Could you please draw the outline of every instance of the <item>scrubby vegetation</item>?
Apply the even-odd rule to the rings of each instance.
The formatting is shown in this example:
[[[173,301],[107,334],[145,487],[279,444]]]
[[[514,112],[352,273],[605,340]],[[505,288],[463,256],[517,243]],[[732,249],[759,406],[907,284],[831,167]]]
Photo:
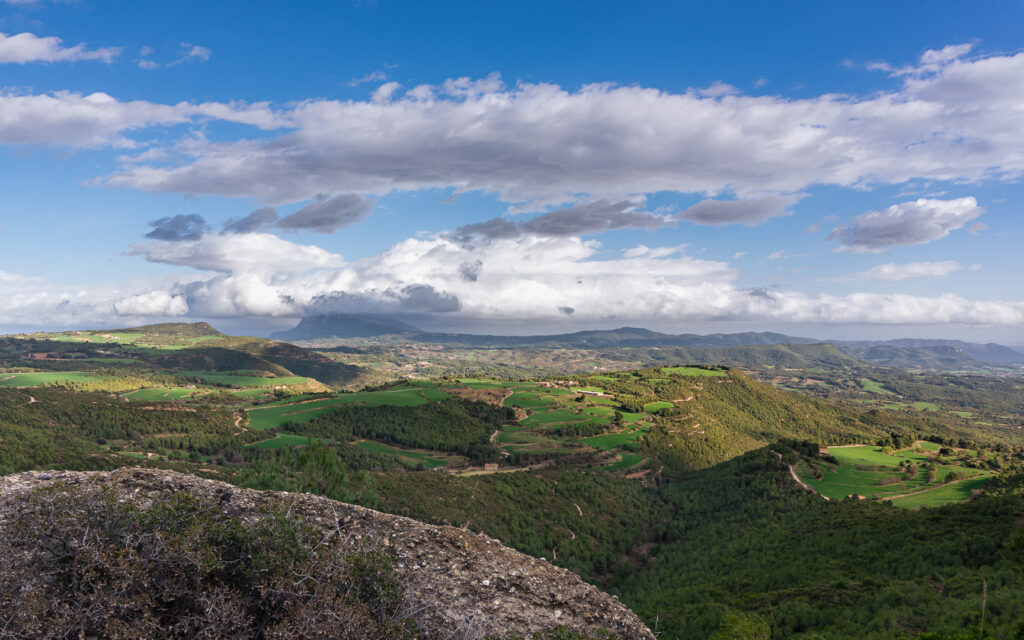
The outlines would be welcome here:
[[[392,559],[384,550],[370,547],[355,552],[278,510],[269,510],[247,520],[225,513],[216,502],[193,497],[187,492],[158,497],[148,506],[118,500],[112,492],[92,488],[55,485],[38,490],[9,517],[0,540],[0,638],[62,638],[83,637],[128,638],[420,638],[410,621],[402,590],[391,571]]]
[[[911,511],[880,503],[851,500],[825,503],[818,495],[793,490],[774,454],[764,448],[703,472],[684,475],[660,492],[675,512],[655,559],[640,571],[621,575],[615,583],[623,598],[647,619],[659,618],[668,637],[695,638],[712,636],[735,613],[756,617],[768,624],[774,638],[794,637],[814,633],[826,638],[905,638],[927,631],[940,637],[978,637],[983,579],[988,589],[986,634],[1007,639],[1021,632],[1019,612],[1024,610],[1024,575],[1015,566],[1022,558],[1013,543],[1023,534],[1018,520],[1024,513],[1024,477],[1008,475],[991,497],[931,510]],[[798,462],[801,453],[780,443],[775,446],[788,464]],[[813,455],[817,447],[804,447],[805,454]]]
[[[206,407],[189,410],[157,410],[138,407],[102,394],[77,393],[41,388],[30,391],[0,388],[0,474],[34,468],[103,469],[116,467],[125,462],[120,451],[161,453],[166,456],[174,452],[176,458],[201,457],[237,458],[240,462],[244,445],[253,439],[253,435],[236,432],[234,415],[229,411]]]
[[[507,411],[484,403],[460,401],[450,399],[414,407],[347,405],[290,428],[296,433],[344,440],[355,436],[378,439],[404,446],[454,452],[478,460],[497,457],[497,453],[489,443],[490,434],[511,417]]]
[[[30,389],[0,388],[0,474],[34,468],[107,469],[128,464],[168,467],[213,475],[253,488],[310,492],[424,520],[481,530],[524,552],[550,559],[615,592],[667,638],[921,638],[936,640],[979,637],[982,584],[987,591],[985,637],[1017,638],[1024,548],[1024,433],[1019,429],[1024,388],[1019,378],[911,373],[870,367],[825,345],[743,347],[753,372],[721,367],[702,359],[674,359],[685,347],[623,349],[617,356],[656,364],[648,369],[576,373],[615,361],[608,351],[593,361],[552,347],[543,366],[562,370],[543,379],[468,377],[391,381],[350,392],[292,385],[324,367],[331,377],[396,346],[337,350],[329,358],[256,339],[223,336],[200,328],[165,334],[125,329],[100,344],[96,333],[0,340],[0,360],[9,365],[0,383]],[[514,371],[484,354],[478,371]],[[798,488],[788,466],[821,494]],[[471,370],[459,360],[446,371]],[[416,348],[417,363],[432,356]],[[832,444],[858,447],[818,451]]]

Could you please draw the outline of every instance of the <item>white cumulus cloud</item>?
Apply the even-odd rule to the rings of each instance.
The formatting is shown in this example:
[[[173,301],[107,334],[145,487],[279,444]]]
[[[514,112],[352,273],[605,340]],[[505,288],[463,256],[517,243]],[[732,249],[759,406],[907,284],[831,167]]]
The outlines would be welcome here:
[[[577,237],[520,234],[512,237],[466,239],[447,233],[401,241],[379,255],[351,262],[314,247],[287,242],[269,234],[208,234],[197,241],[155,242],[137,245],[133,251],[151,260],[216,272],[181,285],[161,288],[172,298],[183,297],[191,316],[297,316],[314,309],[354,313],[443,314],[471,326],[490,321],[556,321],[567,317],[567,308],[576,322],[675,322],[726,320],[759,322],[807,322],[833,324],[916,324],[1011,325],[1024,323],[1024,302],[973,300],[954,295],[924,296],[862,292],[841,296],[786,290],[753,289],[737,285],[738,272],[727,263],[686,256],[683,247],[636,247],[606,258],[598,242]],[[938,266],[888,267],[877,270],[878,279],[954,269],[939,262]]]
[[[121,49],[117,47],[109,47],[97,49],[90,49],[84,44],[67,47],[62,46],[62,40],[57,37],[41,37],[28,32],[10,35],[0,32],[0,63],[26,64],[36,62],[69,62],[95,60],[110,63],[119,56]]]
[[[104,287],[71,288],[15,277],[0,279],[0,294],[6,303],[0,313],[0,325],[34,324],[43,316],[57,325],[114,324],[152,317],[294,317],[315,309],[357,313],[432,314],[467,327],[481,327],[492,321],[557,322],[571,316],[575,323],[675,323],[727,320],[762,324],[768,322],[829,324],[1007,326],[1024,325],[1024,301],[980,300],[949,294],[930,296],[860,292],[845,295],[811,294],[790,290],[747,288],[736,283],[740,273],[728,263],[686,256],[683,247],[638,247],[608,257],[597,242],[576,237],[527,235],[467,242],[448,233],[401,241],[379,255],[351,262],[316,247],[289,242],[266,233],[207,234],[197,240],[159,241],[137,244],[131,251],[147,259],[195,269],[194,274]]]
[[[750,224],[787,211],[786,202],[761,200],[756,207],[746,202],[767,196],[788,197],[816,184],[862,187],[873,184],[898,184],[914,179],[972,181],[1024,176],[1024,121],[1018,109],[1024,101],[1024,53],[971,58],[966,47],[927,53],[899,77],[900,87],[861,96],[829,94],[803,99],[744,95],[734,90],[670,92],[645,87],[593,84],[572,91],[553,84],[504,84],[496,74],[478,81],[464,78],[405,90],[389,82],[368,101],[309,100],[291,107],[285,115],[295,128],[269,140],[237,140],[202,145],[180,159],[179,166],[131,166],[108,177],[108,185],[154,191],[256,197],[272,202],[299,202],[320,193],[382,194],[394,190],[440,188],[495,193],[515,211],[538,211],[586,199],[617,201],[661,191],[736,196],[738,201],[713,201],[690,210],[689,217],[705,224],[732,222]]]
[[[175,295],[165,291],[153,291],[127,297],[113,303],[115,314],[125,316],[158,317],[169,317],[185,315],[188,311],[188,306],[183,296]]]
[[[203,118],[217,119],[251,125],[263,129],[278,128],[286,123],[265,103],[182,103],[166,105],[144,101],[122,102],[105,93],[99,92],[88,94],[63,91],[50,94],[23,95],[0,92],[0,144],[40,144],[56,146],[96,147],[109,145],[134,146],[122,134],[152,126],[180,124]],[[144,172],[151,170],[144,165],[139,171]]]

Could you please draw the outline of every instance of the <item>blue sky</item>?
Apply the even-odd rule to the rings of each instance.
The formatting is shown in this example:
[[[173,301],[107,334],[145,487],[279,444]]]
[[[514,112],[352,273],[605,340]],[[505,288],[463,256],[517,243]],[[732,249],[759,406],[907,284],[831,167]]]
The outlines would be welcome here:
[[[670,331],[779,330],[818,337],[947,336],[1023,344],[1024,299],[1019,252],[1024,160],[1024,54],[1019,53],[1024,5],[953,3],[727,3],[499,2],[175,3],[173,10],[148,3],[0,1],[0,300],[0,330],[206,319],[233,330],[262,331],[293,324],[303,312],[335,311],[397,314],[431,329],[528,333],[637,324]]]

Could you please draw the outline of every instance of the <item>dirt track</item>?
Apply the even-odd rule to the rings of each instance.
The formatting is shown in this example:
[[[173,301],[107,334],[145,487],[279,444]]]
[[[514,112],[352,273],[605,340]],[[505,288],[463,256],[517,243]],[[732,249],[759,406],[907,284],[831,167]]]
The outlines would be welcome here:
[[[981,474],[958,480],[958,481],[941,484],[937,486],[931,486],[923,489],[902,494],[882,497],[879,498],[880,501],[888,501],[919,494],[945,487],[953,486],[979,477],[983,477],[992,475],[994,474]]]
[[[786,465],[790,475],[795,482],[802,488],[818,495],[827,501],[831,500],[828,497],[817,493],[814,489],[799,478],[793,465]],[[782,461],[782,456],[779,452],[772,451],[773,454],[776,455],[780,462]]]

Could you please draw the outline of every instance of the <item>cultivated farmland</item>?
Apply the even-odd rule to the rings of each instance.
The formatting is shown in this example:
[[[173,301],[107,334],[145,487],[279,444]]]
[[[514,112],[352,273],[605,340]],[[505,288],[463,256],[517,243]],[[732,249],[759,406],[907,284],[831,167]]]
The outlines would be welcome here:
[[[103,377],[89,372],[35,372],[31,373],[0,373],[0,387],[30,387],[72,381],[95,381]]]
[[[800,470],[801,478],[823,496],[838,500],[852,495],[873,499],[892,500],[895,505],[907,507],[936,506],[970,497],[971,491],[983,485],[994,474],[983,466],[983,457],[979,459],[973,451],[960,449],[944,449],[935,443],[919,442],[910,448],[896,451],[872,445],[829,447],[828,454],[837,460],[838,464],[827,463],[814,466],[803,465]]]

